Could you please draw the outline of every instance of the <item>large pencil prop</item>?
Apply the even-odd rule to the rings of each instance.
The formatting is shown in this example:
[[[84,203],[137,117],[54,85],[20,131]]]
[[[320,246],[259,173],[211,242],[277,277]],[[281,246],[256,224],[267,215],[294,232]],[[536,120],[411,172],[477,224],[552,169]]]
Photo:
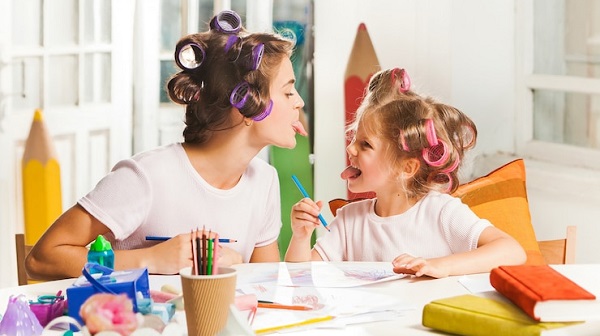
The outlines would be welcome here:
[[[59,164],[51,138],[47,130],[43,117],[42,110],[35,111],[29,134],[25,146],[22,161],[23,198],[25,231],[25,241],[28,246],[36,243],[45,231],[60,215],[62,211],[62,202]]]
[[[346,125],[352,121],[365,93],[365,90],[372,75],[381,69],[379,62],[365,24],[361,23],[358,28],[345,72],[344,88],[345,98],[345,121]],[[373,192],[359,194],[348,191],[348,199],[365,198],[370,198],[375,196]],[[346,147],[349,143],[350,139],[346,138]],[[346,164],[349,165],[349,159],[346,157]]]

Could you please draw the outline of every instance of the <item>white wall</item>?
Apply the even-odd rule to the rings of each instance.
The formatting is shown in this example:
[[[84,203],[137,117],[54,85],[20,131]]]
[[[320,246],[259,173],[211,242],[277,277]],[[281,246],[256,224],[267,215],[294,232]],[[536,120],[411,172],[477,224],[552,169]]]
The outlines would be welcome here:
[[[515,2],[503,0],[465,0],[461,1],[441,0],[380,0],[367,2],[358,0],[315,0],[315,67],[315,199],[324,201],[345,196],[345,184],[338,176],[345,166],[343,81],[345,69],[357,27],[362,22],[366,24],[382,68],[403,67],[409,72],[416,91],[431,95],[462,110],[470,116],[478,126],[478,144],[470,156],[477,164],[467,168],[466,175],[470,177],[483,174],[512,158],[497,155],[498,152],[514,153],[515,123]],[[600,229],[597,225],[600,209],[596,205],[600,199],[600,188],[589,188],[600,185],[599,172],[582,171],[569,167],[551,166],[526,159],[528,178],[528,193],[534,226],[538,239],[554,239],[565,235],[567,225],[578,225],[577,263],[600,262],[600,255],[595,248],[599,241]],[[331,221],[332,215],[326,210],[322,213]],[[339,13],[339,8],[344,8],[344,14]]]

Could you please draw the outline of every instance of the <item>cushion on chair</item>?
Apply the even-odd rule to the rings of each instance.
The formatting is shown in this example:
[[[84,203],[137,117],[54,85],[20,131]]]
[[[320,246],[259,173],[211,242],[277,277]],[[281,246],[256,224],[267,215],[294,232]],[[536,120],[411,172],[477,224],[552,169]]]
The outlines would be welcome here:
[[[515,238],[522,246],[526,252],[527,256],[526,264],[533,265],[539,265],[546,264],[540,250],[531,221],[527,196],[525,167],[523,159],[517,159],[500,167],[486,175],[460,186],[453,194],[472,209],[472,211],[480,217],[488,220],[495,226]],[[339,208],[352,201],[342,199],[334,199],[329,202],[330,209],[334,217]]]
[[[546,264],[539,248],[531,220],[527,195],[525,167],[523,159],[517,159],[500,167],[486,175],[460,186],[452,195],[461,198],[462,202],[466,204],[481,218],[487,219],[498,228],[512,236],[520,243],[527,253],[527,259],[526,264],[535,265]]]

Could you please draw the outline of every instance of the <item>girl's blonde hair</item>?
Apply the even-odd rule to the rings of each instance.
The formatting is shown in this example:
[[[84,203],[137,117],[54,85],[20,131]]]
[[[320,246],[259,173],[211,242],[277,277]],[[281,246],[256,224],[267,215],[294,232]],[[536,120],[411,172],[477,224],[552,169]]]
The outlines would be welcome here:
[[[399,78],[397,69],[379,71],[371,79],[364,99],[357,112],[355,120],[347,128],[347,135],[353,138],[358,126],[367,134],[381,139],[386,147],[386,154],[389,159],[391,168],[400,171],[401,163],[408,159],[415,159],[419,161],[419,169],[407,183],[406,188],[409,197],[421,197],[431,190],[451,193],[455,191],[459,184],[457,171],[466,151],[476,145],[477,129],[471,119],[459,110],[451,106],[437,102],[432,97],[424,97],[401,86],[403,82]]]

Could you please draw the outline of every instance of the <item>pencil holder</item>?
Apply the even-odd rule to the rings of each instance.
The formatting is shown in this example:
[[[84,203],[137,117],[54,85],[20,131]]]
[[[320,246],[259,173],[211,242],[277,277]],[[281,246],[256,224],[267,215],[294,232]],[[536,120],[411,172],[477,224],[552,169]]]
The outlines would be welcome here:
[[[189,336],[206,335],[215,335],[225,328],[229,314],[230,306],[234,301],[237,276],[236,275],[236,270],[232,268],[219,268],[218,274],[214,275],[192,275],[191,266],[180,271],[184,304],[188,334]]]

